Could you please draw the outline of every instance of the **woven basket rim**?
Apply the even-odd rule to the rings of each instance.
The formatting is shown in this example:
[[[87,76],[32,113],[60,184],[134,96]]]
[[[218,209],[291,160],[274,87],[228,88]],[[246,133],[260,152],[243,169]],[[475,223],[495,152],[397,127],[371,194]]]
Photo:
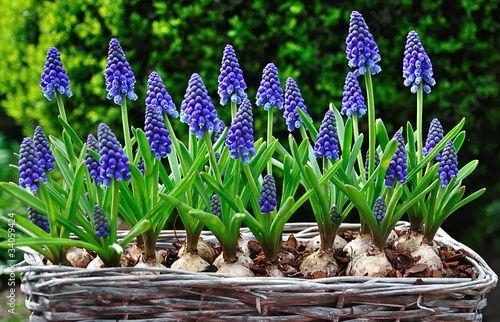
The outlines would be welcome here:
[[[178,286],[219,284],[251,290],[261,290],[267,288],[290,290],[313,289],[329,289],[350,288],[353,292],[360,291],[373,293],[372,295],[394,294],[400,292],[404,294],[419,294],[435,292],[443,292],[478,291],[485,294],[495,287],[498,281],[498,276],[478,254],[468,247],[450,237],[445,231],[440,228],[437,233],[435,240],[439,246],[445,245],[450,246],[455,250],[462,249],[468,254],[467,258],[477,273],[476,279],[466,278],[425,278],[413,277],[397,278],[385,277],[381,278],[344,276],[315,279],[307,279],[288,277],[279,278],[259,277],[242,278],[213,273],[200,273],[190,272],[168,268],[140,268],[128,267],[106,268],[90,270],[85,268],[78,268],[66,266],[45,266],[41,255],[30,249],[23,248],[26,252],[24,261],[10,268],[6,269],[4,273],[23,273],[27,280],[33,281],[42,279],[47,280],[39,286],[49,286],[76,283],[89,283],[112,278],[114,282],[121,282],[125,283],[139,280],[143,283],[150,283],[157,286],[159,281],[178,279]],[[284,239],[293,231],[296,238],[309,238],[318,234],[316,223],[287,223],[284,230]],[[181,238],[185,235],[185,231],[164,230],[160,235],[159,240],[167,240],[174,235]],[[355,230],[359,229],[360,224],[342,224],[338,231]],[[130,272],[147,271],[162,273],[159,275],[134,275]],[[410,223],[402,221],[395,228],[399,230],[408,229]],[[202,237],[213,236],[209,233],[203,232]],[[119,231],[118,237],[124,236],[124,231]],[[242,228],[243,235],[248,233]]]

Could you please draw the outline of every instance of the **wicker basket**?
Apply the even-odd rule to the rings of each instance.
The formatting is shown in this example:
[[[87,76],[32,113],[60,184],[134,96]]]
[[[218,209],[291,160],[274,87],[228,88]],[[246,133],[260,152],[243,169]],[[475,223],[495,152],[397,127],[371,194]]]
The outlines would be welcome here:
[[[26,307],[32,311],[31,321],[64,321],[87,320],[111,321],[122,320],[155,321],[199,320],[216,321],[372,321],[376,320],[409,321],[482,321],[481,311],[486,305],[485,295],[497,285],[497,276],[477,253],[449,237],[443,230],[439,230],[436,243],[458,249],[464,249],[468,254],[468,259],[476,271],[477,278],[423,278],[424,285],[417,283],[417,278],[388,278],[336,277],[312,280],[295,278],[268,278],[262,277],[244,278],[226,277],[211,273],[193,273],[169,269],[150,269],[164,274],[142,276],[129,274],[136,268],[110,268],[91,270],[58,266],[45,266],[38,254],[27,252],[24,261],[12,269],[22,276],[22,290],[27,296]],[[286,224],[285,235],[293,232],[296,238],[307,238],[317,234],[316,224]],[[160,245],[175,240],[174,231],[165,231],[159,238]],[[342,224],[341,230],[357,230],[359,225]],[[407,223],[400,223],[398,229],[406,229]],[[182,239],[183,231],[176,231],[177,237]]]

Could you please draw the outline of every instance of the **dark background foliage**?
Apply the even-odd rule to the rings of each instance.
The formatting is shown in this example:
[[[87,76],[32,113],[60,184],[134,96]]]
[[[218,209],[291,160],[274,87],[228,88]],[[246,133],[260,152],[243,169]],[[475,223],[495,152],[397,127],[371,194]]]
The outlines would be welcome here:
[[[234,46],[247,84],[249,97],[254,101],[263,68],[270,61],[278,66],[282,85],[290,75],[297,81],[310,114],[316,123],[320,122],[330,101],[340,108],[344,79],[348,70],[345,47],[350,12],[355,9],[362,13],[380,49],[382,72],[374,77],[376,111],[388,127],[390,135],[409,121],[415,123],[416,97],[403,85],[402,72],[403,52],[408,31],[417,31],[433,64],[437,84],[425,98],[424,125],[437,116],[447,132],[465,116],[467,139],[458,157],[462,166],[473,159],[480,159],[479,169],[465,182],[471,192],[483,187],[489,188],[483,197],[445,222],[444,228],[457,238],[473,246],[489,245],[499,253],[500,201],[500,185],[496,169],[500,163],[500,153],[498,149],[499,97],[500,42],[499,1],[464,0],[384,1],[355,0],[349,1],[268,1],[264,0],[196,1],[55,0],[51,1],[25,0],[16,2],[2,1],[3,16],[0,22],[0,78],[1,130],[10,141],[20,141],[23,136],[31,136],[36,125],[42,125],[46,133],[56,135],[60,132],[56,103],[45,100],[38,84],[48,48],[55,45],[61,53],[74,96],[65,100],[69,121],[83,138],[90,132],[96,134],[98,123],[106,122],[119,130],[120,108],[106,98],[103,73],[106,62],[108,42],[113,36],[119,39],[136,76],[138,100],[129,104],[131,125],[142,128],[147,77],[153,69],[161,75],[167,89],[179,109],[190,74],[197,72],[203,77],[222,120],[229,125],[229,107],[218,107],[217,82],[223,48],[228,43]],[[259,108],[255,108],[256,136],[264,136],[266,124],[265,113]],[[275,117],[275,135],[285,138],[288,133],[282,117]],[[184,124],[174,121],[181,134],[187,132]],[[312,215],[295,216],[295,220],[312,220]],[[361,130],[366,132],[366,120],[362,119]]]

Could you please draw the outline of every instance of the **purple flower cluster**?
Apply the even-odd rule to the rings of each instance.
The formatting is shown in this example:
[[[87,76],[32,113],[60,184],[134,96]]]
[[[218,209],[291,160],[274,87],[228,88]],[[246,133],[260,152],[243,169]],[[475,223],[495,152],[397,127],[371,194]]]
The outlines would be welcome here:
[[[341,219],[341,215],[338,212],[337,207],[335,204],[330,207],[330,211],[329,212],[332,224],[332,225],[336,225],[339,221]]]
[[[221,120],[220,119],[219,126],[219,130],[214,132],[214,146],[220,138],[224,131],[226,127],[223,121]]]
[[[122,101],[122,97],[126,95],[127,98],[131,100],[136,100],[137,96],[134,92],[135,77],[132,71],[121,46],[117,39],[113,38],[109,44],[107,63],[105,73],[107,96],[108,99],[113,99],[116,104],[120,105]]]
[[[346,77],[343,94],[341,114],[350,117],[352,117],[355,112],[357,117],[361,117],[366,114],[367,110],[359,83],[357,79],[352,72],[349,72]]]
[[[220,121],[217,116],[217,113],[212,103],[205,85],[202,79],[198,74],[193,73],[188,83],[188,87],[184,96],[184,100],[182,101],[180,117],[181,122],[188,124],[190,133],[196,135],[199,140],[204,136],[204,130],[212,130],[215,132],[219,131],[220,127]]]
[[[369,150],[367,150],[365,162],[365,177],[367,181],[368,179],[368,172],[369,154]],[[378,153],[375,153],[374,156],[374,170],[375,172],[380,163],[380,157]]]
[[[219,198],[216,194],[213,194],[211,198],[211,214],[216,216],[220,219],[222,220],[222,215],[221,202]]]
[[[50,225],[49,221],[48,216],[45,215],[28,206],[27,211],[28,209],[28,217],[29,221],[44,230],[45,232],[50,233]]]
[[[253,116],[251,104],[249,100],[246,97],[237,112],[235,118],[232,122],[226,136],[225,143],[228,147],[232,158],[236,160],[241,158],[243,164],[248,164],[250,161],[250,157],[256,156],[257,152],[254,147],[253,126]]]
[[[54,158],[46,137],[41,126],[37,126],[35,130],[33,140],[37,150],[37,154],[42,167],[50,171],[54,171]]]
[[[103,181],[103,184],[108,187],[111,186],[111,181],[113,177],[117,182],[123,179],[128,182],[131,178],[130,169],[128,165],[129,160],[123,151],[116,137],[105,123],[101,123],[98,128],[99,153],[101,157],[100,160],[100,175]]]
[[[441,180],[441,185],[444,187],[448,185],[453,177],[457,178],[458,172],[458,159],[456,150],[453,142],[449,140],[446,144],[441,153],[440,165],[438,170],[438,174]]]
[[[151,152],[157,160],[164,158],[171,152],[171,148],[172,142],[169,136],[169,131],[165,128],[165,124],[162,122],[162,118],[154,105],[149,105],[146,107],[145,126],[145,134],[149,143]]]
[[[378,197],[375,202],[374,204],[373,213],[378,223],[381,224],[383,220],[387,210],[387,206],[384,199],[382,197]]]
[[[349,60],[348,65],[352,68],[356,68],[354,72],[355,77],[365,74],[368,69],[372,76],[382,70],[376,63],[380,61],[380,56],[378,53],[378,48],[361,14],[356,11],[352,11],[350,18],[350,22],[349,33],[346,40],[347,48],[346,47],[347,59]]]
[[[102,208],[97,204],[96,203],[94,210],[94,227],[96,232],[95,233],[97,237],[108,237],[110,232],[110,227],[107,216],[106,215]]]
[[[260,86],[257,93],[256,100],[256,105],[259,106],[263,105],[264,110],[269,110],[272,106],[282,110],[284,104],[283,95],[283,91],[280,83],[278,71],[277,67],[273,63],[269,63],[264,69]]]
[[[275,207],[277,207],[276,192],[276,188],[275,181],[272,175],[267,174],[264,178],[260,192],[261,195],[258,201],[259,206],[261,206],[261,210],[262,214],[274,212]]]
[[[420,41],[418,34],[414,31],[409,31],[407,38],[407,42],[405,48],[403,64],[403,77],[405,78],[404,85],[408,87],[409,85],[412,93],[416,93],[421,83],[423,86],[423,90],[426,94],[431,92],[430,86],[434,86],[436,82],[432,77],[433,73],[432,64]]]
[[[402,184],[406,182],[407,170],[407,160],[406,155],[405,144],[401,133],[397,131],[394,137],[398,143],[397,149],[389,164],[386,174],[385,179],[385,184],[389,187],[393,187],[395,179]]]
[[[102,184],[102,179],[100,175],[101,168],[99,163],[89,151],[90,150],[94,151],[98,153],[99,149],[98,143],[95,137],[91,134],[89,134],[87,140],[87,150],[86,154],[85,161],[89,174],[91,182],[98,184]]]
[[[318,132],[317,136],[317,140],[314,146],[314,156],[317,158],[325,157],[329,159],[333,159],[335,161],[339,159],[339,153],[337,127],[334,113],[332,110],[328,110],[326,113]]]
[[[299,128],[302,124],[302,120],[297,111],[297,108],[300,108],[309,118],[312,121],[307,112],[307,109],[305,105],[300,91],[296,83],[293,78],[289,77],[286,82],[285,99],[285,107],[284,116],[286,120],[286,123],[290,132],[294,130],[295,128]]]
[[[247,97],[245,90],[247,86],[243,78],[243,73],[238,62],[235,52],[232,46],[228,44],[225,48],[223,54],[220,71],[220,75],[218,78],[218,93],[220,96],[220,105],[226,105],[230,97],[232,103],[241,104],[242,100]]]
[[[142,174],[143,176],[145,172],[145,166],[143,157],[141,156],[138,162],[137,168],[139,169]]]
[[[444,137],[444,131],[441,124],[437,118],[436,118],[431,121],[425,145],[423,148],[423,156],[426,157],[432,150]],[[435,159],[440,162],[441,156],[441,151],[436,154]]]
[[[169,115],[174,118],[177,118],[179,114],[174,103],[173,102],[171,97],[166,90],[161,77],[159,76],[157,72],[153,71],[150,75],[148,79],[147,86],[148,88],[147,93],[147,97],[145,101],[145,105],[152,105],[156,107],[159,114],[162,119],[163,117],[162,109],[167,115]]]
[[[42,164],[38,156],[36,147],[31,138],[28,137],[24,138],[20,147],[19,156],[20,186],[23,188],[29,187],[32,193],[36,193],[38,191],[41,178],[45,183],[46,178]]]
[[[55,97],[54,92],[71,97],[72,94],[69,83],[70,80],[68,76],[67,76],[60,57],[60,54],[56,48],[50,47],[47,53],[44,69],[41,75],[41,79],[40,86],[42,88],[44,95],[48,100],[52,100]]]

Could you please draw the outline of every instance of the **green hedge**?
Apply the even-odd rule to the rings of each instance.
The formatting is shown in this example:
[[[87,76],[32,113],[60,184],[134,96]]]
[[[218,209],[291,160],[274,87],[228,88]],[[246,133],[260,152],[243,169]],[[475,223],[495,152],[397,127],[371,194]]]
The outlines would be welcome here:
[[[417,30],[433,64],[437,84],[425,98],[424,122],[438,116],[447,131],[463,117],[467,117],[466,130],[469,139],[460,154],[462,164],[477,157],[481,162],[478,171],[469,181],[469,186],[490,188],[487,194],[469,209],[483,208],[500,194],[500,184],[491,180],[490,169],[500,164],[496,131],[500,118],[499,104],[500,24],[493,18],[499,15],[499,1],[462,0],[384,1],[354,0],[346,2],[313,0],[303,1],[232,0],[228,1],[183,1],[65,0],[43,1],[34,0],[2,1],[3,17],[0,21],[0,100],[5,112],[23,126],[26,135],[31,135],[35,125],[41,124],[48,134],[59,132],[56,103],[45,100],[38,85],[47,50],[51,46],[58,47],[75,96],[66,100],[69,120],[82,137],[91,129],[95,134],[99,122],[106,122],[116,126],[119,122],[119,108],[106,98],[103,73],[106,62],[108,42],[113,36],[119,39],[136,76],[138,100],[130,104],[131,126],[142,127],[147,76],[155,69],[163,78],[166,87],[179,109],[190,74],[197,72],[203,77],[214,102],[218,102],[217,81],[223,48],[228,43],[233,44],[243,70],[250,98],[254,100],[263,67],[269,62],[274,62],[280,71],[282,83],[290,76],[295,77],[312,118],[319,123],[330,101],[340,107],[345,75],[349,70],[345,56],[345,43],[351,10],[358,10],[363,14],[380,49],[382,73],[374,77],[377,115],[393,126],[392,131],[415,119],[416,97],[403,85],[402,68],[403,53],[407,31]],[[484,238],[480,233],[464,230],[485,216],[480,213],[476,216],[463,216],[459,219],[461,230],[469,240]],[[255,109],[257,136],[265,132],[264,112]],[[275,126],[276,132],[288,135],[282,118],[277,117]],[[218,107],[219,114],[226,124],[230,122],[228,108]],[[452,218],[446,225],[453,228],[454,222]]]

